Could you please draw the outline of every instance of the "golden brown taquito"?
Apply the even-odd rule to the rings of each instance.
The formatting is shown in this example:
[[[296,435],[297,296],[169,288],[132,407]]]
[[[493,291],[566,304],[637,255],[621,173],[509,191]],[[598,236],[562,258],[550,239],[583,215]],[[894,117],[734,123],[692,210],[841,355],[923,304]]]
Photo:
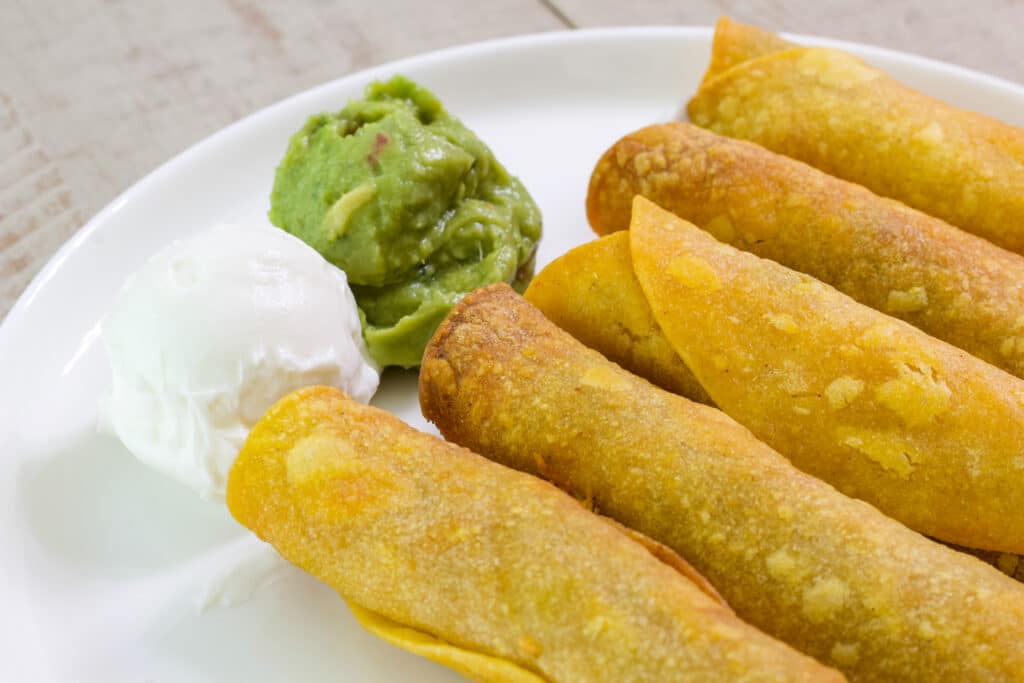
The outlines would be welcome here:
[[[800,471],[721,412],[657,388],[627,372],[563,332],[509,288],[496,286],[473,292],[452,311],[428,345],[420,375],[420,399],[423,412],[447,436],[499,462],[549,478],[603,512],[674,548],[705,574],[745,620],[844,671],[851,681],[1024,681],[1024,654],[1018,637],[1024,627],[1024,588],[984,563],[923,538],[864,503],[845,497],[823,482]]]
[[[294,392],[275,405],[254,428],[230,473],[226,501],[235,518],[273,545],[287,559],[336,589],[368,629],[391,642],[448,665],[476,680],[526,683],[592,681],[842,681],[842,676],[746,624],[677,570],[682,560],[663,561],[612,522],[596,516],[550,484],[496,464],[466,450],[411,428],[389,413],[357,403],[333,388],[315,387]],[[661,558],[670,551],[654,549]]]
[[[672,123],[647,127],[621,138],[602,157],[592,173],[587,200],[588,218],[598,235],[628,229],[633,198],[637,193],[713,234],[717,239],[817,278],[862,303],[906,321],[1017,376],[1024,377],[1024,258],[932,217],[751,143],[720,136],[687,123]]]
[[[710,579],[741,617],[844,672],[854,681],[1024,681],[1024,651],[1019,644],[1024,621],[1024,587],[983,563],[931,541],[797,469],[723,413],[656,388],[577,342],[506,286],[497,285],[472,293],[453,309],[426,349],[420,377],[420,406],[446,437],[510,466],[550,478],[597,509],[677,550]]]
[[[638,196],[630,229],[630,249],[636,277],[664,335],[717,406],[800,467],[854,497],[864,499],[919,532],[968,547],[1019,553],[1024,549],[1024,382],[907,324],[866,307],[813,278],[716,241],[711,235]]]
[[[1016,252],[1024,251],[1024,129],[940,102],[893,79],[848,53],[832,49],[805,47],[767,38],[764,31],[722,19],[716,32],[710,68],[687,110],[693,123],[731,137],[744,138],[895,199]]]

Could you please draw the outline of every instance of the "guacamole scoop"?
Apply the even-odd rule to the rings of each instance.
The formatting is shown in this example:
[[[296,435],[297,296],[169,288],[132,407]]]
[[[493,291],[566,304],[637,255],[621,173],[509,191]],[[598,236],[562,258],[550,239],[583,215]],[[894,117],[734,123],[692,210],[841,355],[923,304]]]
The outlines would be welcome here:
[[[522,292],[532,275],[537,243],[541,235],[541,213],[519,180],[509,174],[484,143],[446,110],[431,92],[397,75],[386,82],[370,83],[363,99],[350,101],[339,113],[314,115],[291,139],[285,158],[277,168],[269,215],[272,222],[306,242],[347,274],[362,316],[363,332],[370,354],[380,365],[417,366],[434,330],[452,306],[468,292],[487,284],[505,281]]]

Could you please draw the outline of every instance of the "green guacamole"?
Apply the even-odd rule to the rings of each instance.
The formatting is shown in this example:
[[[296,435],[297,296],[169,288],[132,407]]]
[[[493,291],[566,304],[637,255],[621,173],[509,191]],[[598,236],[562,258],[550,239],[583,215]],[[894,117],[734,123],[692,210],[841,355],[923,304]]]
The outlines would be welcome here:
[[[350,101],[339,113],[314,115],[291,139],[287,153],[277,169],[271,197],[270,221],[314,247],[329,261],[346,272],[361,311],[364,336],[372,356],[381,365],[418,366],[430,336],[452,306],[467,292],[489,283],[508,282],[521,291],[532,276],[536,246],[541,234],[541,213],[519,180],[511,176],[477,137],[446,110],[432,93],[399,75],[386,82],[370,83],[364,99]]]

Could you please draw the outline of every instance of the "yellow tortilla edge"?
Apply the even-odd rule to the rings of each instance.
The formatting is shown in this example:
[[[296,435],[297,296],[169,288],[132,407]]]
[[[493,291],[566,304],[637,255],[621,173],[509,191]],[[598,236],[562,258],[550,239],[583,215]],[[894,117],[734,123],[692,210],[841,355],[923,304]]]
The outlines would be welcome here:
[[[760,56],[782,51],[799,45],[783,38],[777,33],[758,26],[737,21],[728,16],[721,16],[715,26],[708,66],[702,79],[702,84],[727,71]],[[736,59],[737,53],[745,55],[746,59]]]
[[[840,54],[860,60],[855,55],[829,47],[798,45],[779,51],[766,53],[738,63],[712,75],[701,82],[692,100],[705,91],[713,88],[720,82],[728,79],[741,72],[755,69],[759,66],[774,60],[791,58],[795,54],[803,53],[809,51],[825,51]]]
[[[546,679],[508,660],[463,648],[412,627],[401,624],[375,612],[353,603],[347,604],[357,620],[366,631],[386,642],[450,668],[477,683],[549,683]]]

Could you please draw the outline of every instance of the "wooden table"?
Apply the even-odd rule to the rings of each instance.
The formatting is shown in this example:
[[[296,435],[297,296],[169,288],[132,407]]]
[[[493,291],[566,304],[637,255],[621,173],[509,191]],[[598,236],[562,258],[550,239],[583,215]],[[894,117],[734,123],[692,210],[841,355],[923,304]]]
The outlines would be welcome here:
[[[78,0],[0,0],[0,318],[5,314],[42,264],[91,216],[150,169],[223,126],[292,93],[378,63],[447,46],[510,35],[581,27],[650,24],[710,25],[722,14],[770,28],[866,42],[938,58],[1024,83],[1024,0],[811,0],[738,2],[731,0],[430,0],[371,0],[278,2],[243,0],[135,0],[121,2]]]

